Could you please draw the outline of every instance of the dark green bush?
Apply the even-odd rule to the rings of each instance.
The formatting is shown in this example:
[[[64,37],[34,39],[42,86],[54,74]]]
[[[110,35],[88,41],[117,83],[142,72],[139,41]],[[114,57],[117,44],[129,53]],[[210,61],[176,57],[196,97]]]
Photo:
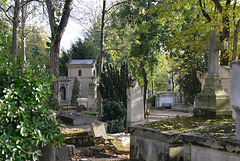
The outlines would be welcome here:
[[[10,160],[18,161],[37,160],[41,153],[39,148],[51,143],[54,144],[60,144],[64,137],[59,128],[60,124],[53,119],[53,116],[57,114],[48,105],[48,97],[50,94],[50,82],[53,80],[48,71],[41,65],[23,64],[14,62],[12,63],[8,61],[0,54],[1,59],[0,62],[1,69],[0,67],[0,117],[0,159],[5,161]]]
[[[150,106],[155,107],[155,105],[156,95],[150,95],[152,96],[148,97],[147,101],[149,105],[150,103]]]
[[[131,77],[129,73],[128,64],[125,62],[120,65],[122,66],[104,64],[101,82],[99,88],[102,97],[104,101],[103,102],[103,115],[102,120],[107,122],[108,124],[108,130],[110,133],[119,132],[123,132],[126,128],[127,111],[126,113],[127,105],[127,94],[126,92],[131,83]]]
[[[108,132],[111,133],[123,132],[125,130],[126,126],[127,111],[123,104],[117,102],[113,100],[104,99],[106,100],[103,100],[103,110],[104,112],[102,117],[102,121],[104,121],[108,123]]]

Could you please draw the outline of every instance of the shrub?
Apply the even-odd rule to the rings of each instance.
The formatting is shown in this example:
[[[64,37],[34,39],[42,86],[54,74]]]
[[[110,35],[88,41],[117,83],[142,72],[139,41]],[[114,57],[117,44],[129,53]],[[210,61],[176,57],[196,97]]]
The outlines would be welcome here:
[[[123,132],[125,129],[126,125],[127,111],[123,104],[112,100],[105,99],[104,101],[103,99],[103,110],[104,112],[102,117],[102,121],[104,121],[108,123],[108,132],[111,133]]]
[[[148,97],[148,101],[147,99],[148,105],[149,103],[152,107],[156,107],[155,106],[156,95],[150,95],[152,96]]]
[[[1,114],[0,123],[0,156],[1,160],[37,160],[41,153],[39,148],[51,143],[54,144],[60,144],[64,137],[59,128],[60,124],[53,119],[53,116],[57,114],[48,105],[48,97],[50,94],[50,83],[53,79],[49,74],[48,70],[44,69],[42,65],[38,65],[15,63],[11,63],[1,56],[0,65],[1,65],[0,72],[0,80],[1,84],[0,89],[0,116]]]

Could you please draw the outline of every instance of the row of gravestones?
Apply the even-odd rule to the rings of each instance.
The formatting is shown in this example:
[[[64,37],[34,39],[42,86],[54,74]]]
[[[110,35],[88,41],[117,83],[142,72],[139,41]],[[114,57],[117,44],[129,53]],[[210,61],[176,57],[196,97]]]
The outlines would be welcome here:
[[[131,148],[131,152],[130,156],[131,160],[171,160],[199,161],[206,160],[219,160],[223,161],[232,160],[239,160],[239,149],[239,142],[235,142],[230,139],[226,141],[212,137],[199,136],[199,133],[196,134],[192,133],[187,134],[176,132],[163,132],[146,127],[138,126],[129,128],[131,135],[131,139],[130,144]],[[232,111],[230,107],[230,101],[232,107],[236,113],[236,138],[240,141],[240,65],[240,61],[233,62],[231,63],[230,76],[231,83],[230,96],[225,92],[221,84],[221,80],[219,77],[219,50],[227,50],[227,43],[220,42],[219,37],[219,31],[212,31],[210,34],[210,43],[207,45],[202,45],[202,50],[209,50],[209,58],[208,75],[205,81],[205,84],[202,91],[195,99],[195,103],[194,116],[207,118],[226,117],[232,117]],[[232,128],[232,124],[229,124],[229,127]],[[181,141],[184,145],[180,146]],[[209,134],[209,131],[205,132]]]
[[[204,87],[201,93],[196,97],[195,102],[194,116],[201,117],[213,118],[218,117],[232,117],[232,113],[229,102],[229,97],[224,91],[221,85],[221,80],[219,77],[219,50],[227,50],[227,42],[220,42],[219,37],[219,31],[212,31],[210,34],[210,40],[208,45],[202,45],[202,50],[209,50],[208,76],[206,78]],[[144,109],[138,107],[143,107],[142,95],[143,93],[142,88],[138,86],[137,82],[134,82],[131,88],[127,90],[128,99],[127,120],[128,126],[134,124],[138,123],[144,120]],[[238,124],[240,121],[240,98],[239,100],[240,92],[240,87],[238,82],[240,81],[240,62],[233,62],[231,68],[231,100],[232,106],[236,111],[236,130],[238,139],[240,139],[240,127]]]
[[[127,126],[130,126],[136,124],[141,123],[144,121],[144,117],[143,98],[143,88],[138,85],[138,81],[136,80],[134,80],[131,85],[131,87],[127,89],[127,99],[128,97],[127,106]],[[47,146],[41,149],[43,153],[43,155],[40,159],[40,161],[47,161],[45,160],[51,161],[55,161],[55,156],[56,152],[54,147],[50,145]],[[64,145],[62,149],[57,150],[57,156],[65,156],[67,155],[63,155],[68,151],[67,149]],[[74,121],[78,121],[79,117],[77,120]],[[138,108],[141,107],[143,108]]]

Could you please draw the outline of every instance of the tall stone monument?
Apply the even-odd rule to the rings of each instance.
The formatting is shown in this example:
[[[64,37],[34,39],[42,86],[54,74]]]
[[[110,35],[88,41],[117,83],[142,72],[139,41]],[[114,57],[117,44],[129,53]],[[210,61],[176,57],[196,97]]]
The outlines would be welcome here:
[[[230,77],[231,82],[230,95],[230,99],[231,105],[234,110],[236,114],[236,120],[235,118],[236,126],[236,137],[239,141],[240,139],[240,82],[240,60],[236,61],[231,62]]]
[[[89,83],[88,99],[88,107],[96,107],[97,97],[97,84],[93,81]]]
[[[228,44],[227,46],[227,42],[220,42],[219,35],[219,31],[211,31],[210,34],[209,44],[202,44],[201,49],[204,51],[209,51],[208,66],[208,75],[205,81],[205,85],[204,88],[201,93],[197,95],[195,99],[195,103],[194,116],[201,117],[209,118],[224,117],[231,117],[232,113],[229,102],[229,97],[224,91],[221,84],[221,80],[219,77],[219,50],[227,50]]]
[[[143,88],[138,85],[138,81],[137,80],[133,80],[131,85],[132,86],[127,89],[127,127],[138,124],[144,122],[144,111],[143,94]]]

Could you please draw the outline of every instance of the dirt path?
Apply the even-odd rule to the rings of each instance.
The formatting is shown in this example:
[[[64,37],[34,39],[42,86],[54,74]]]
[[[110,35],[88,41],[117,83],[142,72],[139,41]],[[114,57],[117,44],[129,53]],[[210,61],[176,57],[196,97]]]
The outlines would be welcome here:
[[[158,121],[163,119],[174,118],[178,115],[179,116],[192,116],[192,114],[190,113],[176,111],[170,110],[150,110],[150,115],[148,117],[148,122]],[[147,123],[147,120],[146,121]]]

